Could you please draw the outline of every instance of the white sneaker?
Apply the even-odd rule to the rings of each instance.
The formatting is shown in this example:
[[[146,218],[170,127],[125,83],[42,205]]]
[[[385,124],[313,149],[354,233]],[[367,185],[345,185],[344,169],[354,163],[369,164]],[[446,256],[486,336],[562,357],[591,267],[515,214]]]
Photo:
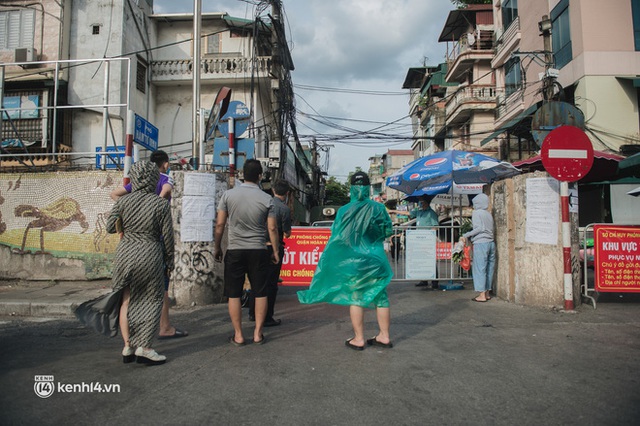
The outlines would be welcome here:
[[[134,361],[135,359],[134,350],[133,348],[129,346],[125,346],[122,352],[123,359],[123,363],[130,363]]]
[[[165,363],[166,357],[163,355],[158,354],[155,350],[151,349],[145,349],[141,347],[138,347],[135,352],[136,358],[136,363],[142,363],[152,365],[159,365]]]

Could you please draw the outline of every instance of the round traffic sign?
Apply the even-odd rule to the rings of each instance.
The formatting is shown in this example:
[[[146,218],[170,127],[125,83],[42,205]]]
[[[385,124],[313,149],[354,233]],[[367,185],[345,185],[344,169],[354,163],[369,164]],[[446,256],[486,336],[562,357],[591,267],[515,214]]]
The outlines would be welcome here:
[[[549,174],[560,181],[573,182],[580,180],[590,171],[594,160],[593,153],[593,147],[588,137],[584,131],[574,126],[565,125],[557,128],[550,132],[544,139],[541,149],[541,156],[543,165]]]

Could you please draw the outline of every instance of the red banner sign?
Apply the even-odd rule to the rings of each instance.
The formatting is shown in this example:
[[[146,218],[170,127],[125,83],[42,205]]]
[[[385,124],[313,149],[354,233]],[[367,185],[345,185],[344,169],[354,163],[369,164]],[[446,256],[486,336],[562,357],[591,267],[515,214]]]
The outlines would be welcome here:
[[[594,255],[595,277],[595,289],[600,292],[640,292],[640,227],[632,226],[594,225]]]
[[[437,260],[451,260],[452,256],[452,243],[448,242],[439,242],[441,241],[437,242],[436,252],[436,256]]]
[[[289,286],[306,286],[310,285],[312,279],[321,254],[324,250],[331,234],[331,228],[315,227],[293,227],[290,238],[285,238],[285,252],[280,276],[283,281],[280,285]]]

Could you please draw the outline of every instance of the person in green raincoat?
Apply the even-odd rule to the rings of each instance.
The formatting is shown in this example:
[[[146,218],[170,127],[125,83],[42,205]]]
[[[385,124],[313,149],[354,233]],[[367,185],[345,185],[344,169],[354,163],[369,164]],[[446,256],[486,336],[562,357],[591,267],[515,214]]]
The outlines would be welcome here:
[[[350,306],[350,314],[355,336],[345,342],[346,346],[355,350],[363,350],[365,346],[371,345],[387,348],[393,347],[389,334],[390,311],[387,287],[393,275],[383,244],[384,240],[393,234],[391,219],[384,205],[369,199],[370,189],[370,181],[366,173],[356,172],[351,176],[350,202],[339,209],[332,227],[332,234],[319,261],[309,289],[298,293],[299,301],[304,304],[327,303]],[[379,331],[375,337],[365,340],[364,335],[364,308],[376,308]]]

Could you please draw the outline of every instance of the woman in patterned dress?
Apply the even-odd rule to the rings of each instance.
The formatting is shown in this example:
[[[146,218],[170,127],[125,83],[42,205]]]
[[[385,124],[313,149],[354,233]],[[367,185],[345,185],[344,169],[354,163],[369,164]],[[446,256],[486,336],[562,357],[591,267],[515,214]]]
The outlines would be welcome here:
[[[119,198],[111,210],[107,223],[107,232],[112,233],[120,232],[116,228],[116,223],[121,220],[123,236],[117,247],[112,280],[114,284],[114,291],[124,289],[124,300],[129,299],[128,314],[120,316],[120,328],[129,327],[129,340],[124,342],[125,346],[122,353],[124,362],[131,362],[134,357],[134,347],[137,362],[148,364],[163,364],[167,358],[151,348],[152,339],[157,335],[163,301],[164,283],[164,268],[171,272],[174,267],[174,243],[172,222],[169,204],[166,199],[156,196],[155,190],[159,177],[158,167],[152,162],[142,161],[133,165],[130,174],[132,189],[130,196]]]

